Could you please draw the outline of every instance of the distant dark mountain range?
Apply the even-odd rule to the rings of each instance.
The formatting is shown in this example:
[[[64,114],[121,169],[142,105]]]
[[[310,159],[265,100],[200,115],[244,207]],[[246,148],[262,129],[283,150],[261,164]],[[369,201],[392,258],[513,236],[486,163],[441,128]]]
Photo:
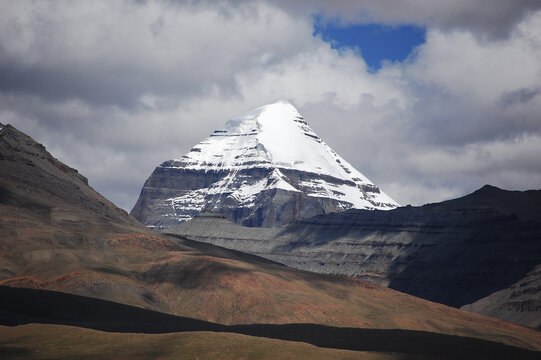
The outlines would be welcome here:
[[[190,238],[259,255],[290,266],[315,272],[355,276],[433,301],[459,307],[478,301],[482,302],[465,308],[535,327],[541,327],[541,299],[540,272],[534,270],[541,262],[541,191],[507,191],[488,185],[462,198],[416,207],[403,207],[387,211],[350,210],[315,217],[286,226],[267,229],[246,228],[234,225],[219,215],[205,214],[168,231]]]

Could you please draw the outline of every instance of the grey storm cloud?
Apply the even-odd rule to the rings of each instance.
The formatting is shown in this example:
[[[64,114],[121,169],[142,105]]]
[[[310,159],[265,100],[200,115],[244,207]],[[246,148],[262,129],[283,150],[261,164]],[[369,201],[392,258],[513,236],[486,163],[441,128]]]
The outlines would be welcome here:
[[[294,103],[316,131],[334,149],[399,202],[419,204],[461,195],[487,183],[508,188],[541,188],[541,171],[537,158],[541,150],[541,103],[538,98],[541,90],[541,1],[521,0],[438,1],[430,0],[375,1],[260,1],[92,1],[0,1],[0,123],[11,123],[45,144],[51,153],[88,176],[91,184],[116,203],[130,211],[146,178],[158,163],[181,155],[229,119],[251,108],[285,97]],[[427,28],[426,40],[406,63],[386,63],[377,73],[370,73],[359,52],[335,49],[313,34],[315,14],[327,21],[342,23],[416,24]]]
[[[538,96],[541,92],[541,88],[523,88],[504,93],[500,98],[500,102],[502,106],[507,107],[512,106],[516,104],[527,104]]]
[[[180,71],[172,73],[158,69],[147,69],[127,64],[109,66],[102,63],[78,64],[56,64],[48,66],[34,65],[22,65],[12,62],[0,65],[0,91],[32,95],[53,101],[60,101],[66,99],[80,99],[97,106],[120,106],[124,108],[137,108],[140,104],[140,97],[147,93],[178,99],[187,97],[203,95],[209,89],[209,79],[204,75]],[[234,91],[232,78],[225,76],[216,76],[211,79],[213,85],[225,91]]]

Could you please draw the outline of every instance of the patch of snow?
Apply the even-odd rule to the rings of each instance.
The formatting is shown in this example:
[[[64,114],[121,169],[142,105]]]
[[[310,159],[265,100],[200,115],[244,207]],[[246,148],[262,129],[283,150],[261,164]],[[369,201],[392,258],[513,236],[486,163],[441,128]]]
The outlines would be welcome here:
[[[273,188],[281,189],[289,191],[298,192],[300,191],[294,187],[285,180],[284,176],[278,168],[275,168],[269,179],[271,181],[270,186]]]

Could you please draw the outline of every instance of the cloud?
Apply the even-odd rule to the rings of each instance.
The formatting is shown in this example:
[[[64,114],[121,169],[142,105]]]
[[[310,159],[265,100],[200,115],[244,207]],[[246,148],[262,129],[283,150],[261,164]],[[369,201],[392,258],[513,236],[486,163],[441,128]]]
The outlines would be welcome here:
[[[178,4],[174,5],[158,2],[135,3],[127,1],[73,3],[68,1],[43,2],[37,3],[23,1],[8,3],[2,16],[0,89],[38,95],[53,100],[80,98],[94,105],[117,105],[132,108],[145,93],[174,98],[201,96],[216,89],[228,92],[234,91],[233,73],[253,64],[266,64],[288,56],[309,44],[311,28],[309,22],[296,22],[288,15],[264,4],[246,4],[237,12],[225,14],[213,8]],[[304,37],[290,36],[303,33]]]
[[[11,123],[45,144],[54,155],[80,170],[99,191],[129,211],[147,177],[160,162],[180,156],[230,118],[278,98],[289,98],[328,144],[400,203],[422,204],[464,194],[487,183],[512,189],[541,188],[541,170],[536,159],[541,150],[541,103],[539,99],[541,61],[541,13],[537,1],[461,1],[445,2],[404,0],[391,7],[384,1],[300,2],[190,1],[90,2],[53,1],[49,2],[16,1],[4,4],[0,19],[0,123]],[[405,63],[386,63],[377,73],[369,72],[362,57],[349,49],[336,50],[313,34],[313,14],[320,12],[329,19],[351,22],[377,21],[390,24],[415,23],[428,27],[426,40]]]
[[[334,21],[345,25],[355,23],[380,23],[392,25],[407,24],[415,24],[445,31],[459,29],[471,32],[481,37],[489,39],[498,39],[505,38],[526,15],[537,10],[541,9],[541,2],[534,0],[459,0],[449,1],[415,0],[388,1],[370,0],[363,1],[349,0],[337,2],[331,2],[323,0],[313,0],[298,2],[279,0],[275,2],[286,8],[302,13],[306,13],[308,7],[314,13],[322,14],[328,21]]]
[[[538,115],[541,111],[541,104],[533,100],[540,85],[541,63],[541,16],[539,12],[534,15],[525,18],[507,39],[496,42],[483,42],[463,30],[444,33],[438,30],[428,31],[426,44],[419,49],[415,62],[401,66],[405,77],[413,90],[418,94],[414,112],[421,120],[416,122],[418,129],[426,138],[438,143],[461,145],[477,141],[487,141],[494,138],[512,138],[527,132],[540,133],[541,124],[538,120]],[[530,95],[532,101],[515,102],[513,107],[499,105],[510,104],[510,100],[516,100],[518,95],[525,99]],[[525,91],[519,89],[531,89]]]
[[[516,90],[508,92],[503,93],[500,97],[500,103],[504,108],[520,104],[522,105],[527,104],[537,97],[541,91],[541,88],[521,88]]]

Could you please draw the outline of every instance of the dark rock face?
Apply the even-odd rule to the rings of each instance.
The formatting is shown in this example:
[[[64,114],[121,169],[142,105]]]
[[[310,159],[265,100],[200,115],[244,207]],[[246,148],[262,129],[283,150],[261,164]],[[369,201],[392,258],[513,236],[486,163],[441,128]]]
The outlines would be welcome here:
[[[195,216],[200,213],[202,204],[204,204],[204,209],[224,214],[230,221],[244,226],[255,227],[268,227],[290,223],[295,220],[309,218],[316,215],[329,213],[349,208],[350,204],[329,197],[312,197],[303,192],[303,184],[318,179],[320,175],[298,171],[282,169],[282,177],[302,191],[293,191],[277,188],[262,189],[251,197],[250,201],[242,201],[233,195],[233,191],[241,186],[252,186],[257,188],[259,184],[266,185],[271,182],[274,169],[253,167],[236,171],[225,170],[219,171],[192,170],[169,166],[171,162],[166,162],[156,169],[145,183],[140,196],[130,214],[145,224],[158,229],[167,229]],[[219,193],[198,193],[198,189],[209,188],[214,184],[229,181],[228,187]],[[340,185],[343,180],[326,177],[326,183]],[[181,197],[183,202],[174,202]]]
[[[486,186],[470,195],[459,199],[417,207],[404,207],[388,211],[349,210],[300,221],[286,227],[266,229],[258,233],[247,233],[245,228],[225,224],[226,219],[196,218],[172,230],[176,233],[218,245],[252,253],[298,268],[323,273],[343,274],[363,278],[429,300],[457,307],[472,303],[497,291],[510,287],[541,263],[541,191],[514,192]],[[530,316],[540,316],[538,311]]]

